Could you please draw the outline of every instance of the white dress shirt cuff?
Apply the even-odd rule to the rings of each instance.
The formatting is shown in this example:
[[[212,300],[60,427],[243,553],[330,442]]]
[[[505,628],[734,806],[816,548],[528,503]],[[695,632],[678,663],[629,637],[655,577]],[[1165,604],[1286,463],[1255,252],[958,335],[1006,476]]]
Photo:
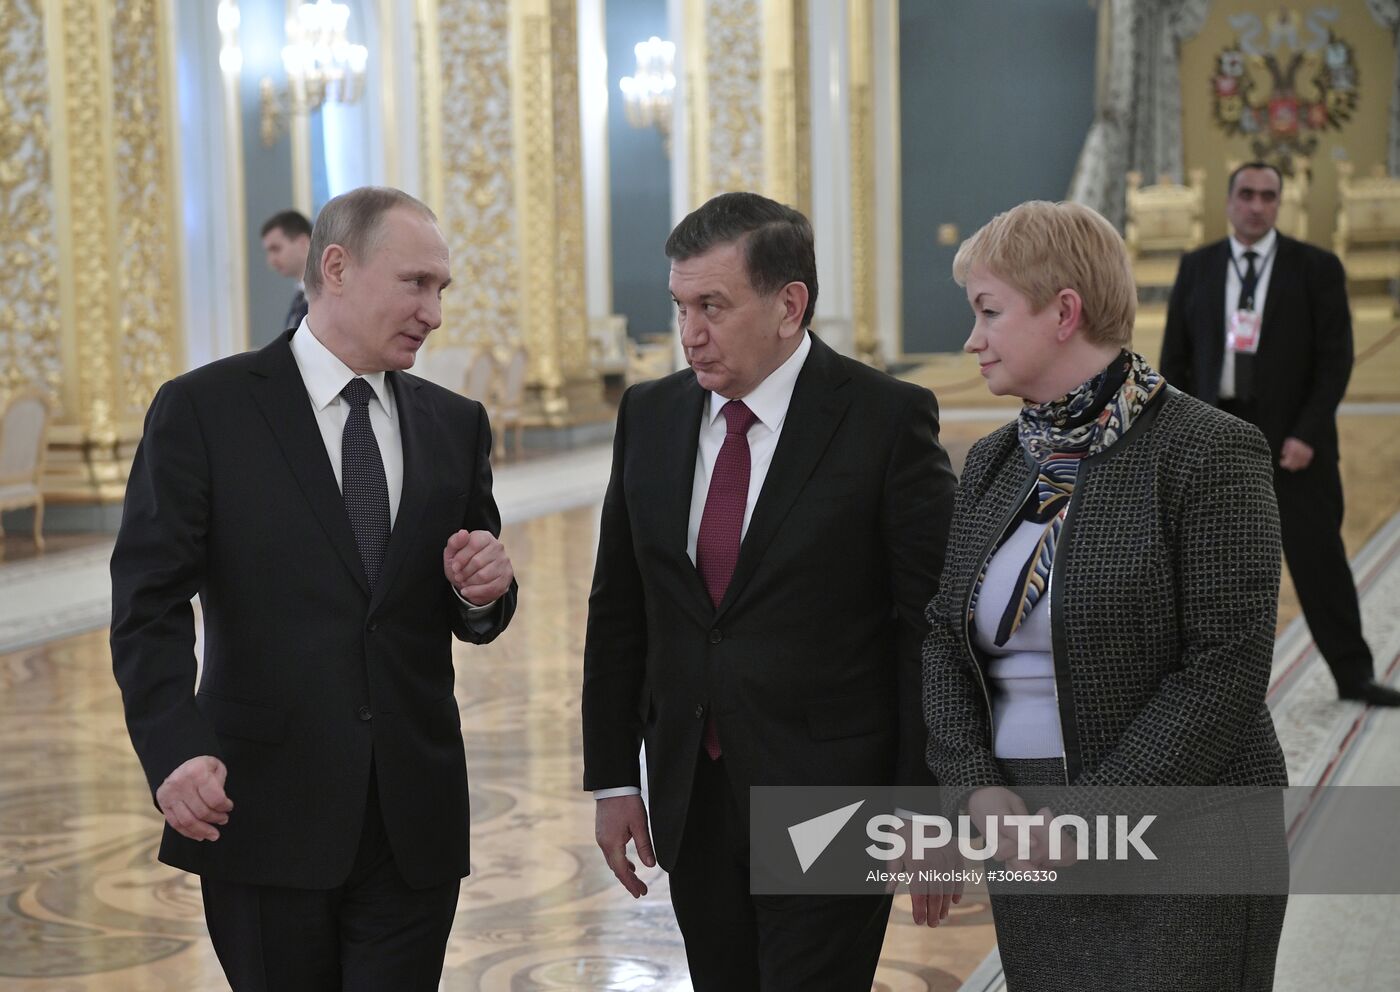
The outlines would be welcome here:
[[[499,600],[494,600],[487,604],[479,606],[471,602],[461,595],[455,586],[450,583],[449,584],[457,599],[468,608],[468,616],[474,618],[482,616],[487,612],[494,609]]]
[[[593,797],[597,800],[625,796],[639,796],[641,793],[640,787],[630,786],[594,790]]]

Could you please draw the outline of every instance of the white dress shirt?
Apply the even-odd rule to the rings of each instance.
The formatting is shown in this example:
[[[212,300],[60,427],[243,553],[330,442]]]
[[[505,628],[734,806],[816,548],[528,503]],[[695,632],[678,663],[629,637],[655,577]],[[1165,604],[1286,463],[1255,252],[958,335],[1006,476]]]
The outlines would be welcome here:
[[[781,434],[798,376],[811,348],[810,335],[804,330],[800,344],[792,355],[742,400],[757,418],[747,434],[750,450],[750,478],[740,540],[746,533]],[[702,414],[687,534],[687,554],[694,563],[698,536],[712,472],[727,433],[726,419],[721,412],[729,399],[711,391]],[[595,799],[640,794],[640,789],[633,785],[593,791]]]
[[[342,438],[351,405],[340,396],[340,391],[358,375],[321,343],[309,326],[308,318],[304,318],[291,340],[291,349],[307,392],[338,487],[342,486]],[[402,441],[393,392],[388,383],[384,371],[360,375],[371,387],[375,397],[368,405],[369,420],[377,442],[385,473],[389,500],[391,532],[400,503],[404,476]],[[480,607],[468,601],[449,583],[456,597],[469,608],[469,617],[475,620],[494,608],[496,600]]]
[[[341,441],[350,406],[339,393],[357,375],[321,343],[304,317],[291,341],[291,349],[306,388],[338,487],[342,484]],[[384,371],[360,375],[371,387],[376,398],[368,404],[369,419],[376,438],[384,468],[388,490],[391,528],[396,518],[403,487],[403,458],[400,428],[397,420],[394,396],[386,380]]]
[[[1276,230],[1271,230],[1252,246],[1245,245],[1232,234],[1229,239],[1233,262],[1228,264],[1225,301],[1225,322],[1226,329],[1239,304],[1242,275],[1247,271],[1248,265],[1243,253],[1253,250],[1256,254],[1255,265],[1257,276],[1253,307],[1253,312],[1262,315],[1274,260],[1277,241]],[[1223,360],[1219,393],[1220,399],[1233,399],[1235,395],[1235,354],[1226,347]],[[1261,323],[1260,330],[1261,337],[1263,328]]]
[[[757,418],[748,433],[751,467],[741,538],[746,534],[752,514],[773,458],[799,373],[811,348],[810,338],[804,330],[802,340],[794,353],[742,400]],[[721,411],[730,400],[712,391],[709,395],[702,417],[693,483],[687,535],[687,555],[695,562],[699,530],[708,493],[710,478],[727,433],[727,422]]]

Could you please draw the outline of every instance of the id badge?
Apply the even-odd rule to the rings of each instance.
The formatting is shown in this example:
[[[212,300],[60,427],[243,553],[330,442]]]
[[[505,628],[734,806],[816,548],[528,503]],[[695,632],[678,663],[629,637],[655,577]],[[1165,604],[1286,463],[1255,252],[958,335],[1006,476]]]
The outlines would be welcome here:
[[[1231,314],[1227,331],[1227,349],[1232,353],[1256,354],[1259,345],[1260,323],[1260,314],[1247,310],[1236,310]]]

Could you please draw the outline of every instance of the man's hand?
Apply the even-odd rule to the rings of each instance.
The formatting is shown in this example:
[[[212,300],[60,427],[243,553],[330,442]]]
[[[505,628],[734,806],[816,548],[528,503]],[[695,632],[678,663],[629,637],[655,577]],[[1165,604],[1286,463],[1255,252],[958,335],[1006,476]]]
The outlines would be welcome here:
[[[490,605],[507,592],[513,579],[513,568],[501,542],[487,530],[470,531],[460,530],[448,538],[443,557],[445,576],[461,596],[471,604],[483,606]]]
[[[600,799],[596,801],[595,824],[595,837],[608,865],[624,888],[635,898],[647,893],[648,889],[645,883],[637,876],[635,866],[625,855],[629,839],[635,843],[637,856],[646,867],[655,867],[655,860],[649,835],[645,805],[638,794]]]
[[[1295,437],[1288,437],[1283,442],[1279,464],[1284,470],[1295,472],[1306,469],[1312,462],[1314,455],[1314,447]]]
[[[215,826],[226,824],[233,804],[223,791],[227,772],[222,760],[207,755],[189,759],[175,769],[157,789],[156,800],[169,825],[183,836],[196,841],[216,841],[220,835]]]
[[[953,838],[944,847],[936,848],[923,858],[916,858],[913,852],[912,830],[907,821],[901,831],[905,841],[905,856],[891,864],[891,870],[897,872],[909,872],[912,880],[909,884],[913,919],[916,926],[936,927],[946,918],[952,906],[961,902],[964,885],[962,881],[926,879],[920,874],[926,872],[947,875],[960,871],[965,867]]]

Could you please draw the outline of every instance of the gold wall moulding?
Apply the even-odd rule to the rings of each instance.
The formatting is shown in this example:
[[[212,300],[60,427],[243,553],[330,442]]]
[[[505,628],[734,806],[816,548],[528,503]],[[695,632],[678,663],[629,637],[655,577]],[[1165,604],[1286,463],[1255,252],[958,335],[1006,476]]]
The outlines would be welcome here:
[[[58,309],[47,332],[43,322],[36,329],[57,338],[58,375],[48,380],[59,396],[46,467],[46,491],[53,501],[120,501],[145,407],[159,385],[183,367],[177,213],[180,197],[174,156],[175,104],[170,36],[173,0],[52,0],[41,7],[47,22],[38,46],[24,49],[47,67],[36,92],[43,103],[48,160],[42,188],[52,207],[45,225],[35,212],[29,239],[54,245]]]

